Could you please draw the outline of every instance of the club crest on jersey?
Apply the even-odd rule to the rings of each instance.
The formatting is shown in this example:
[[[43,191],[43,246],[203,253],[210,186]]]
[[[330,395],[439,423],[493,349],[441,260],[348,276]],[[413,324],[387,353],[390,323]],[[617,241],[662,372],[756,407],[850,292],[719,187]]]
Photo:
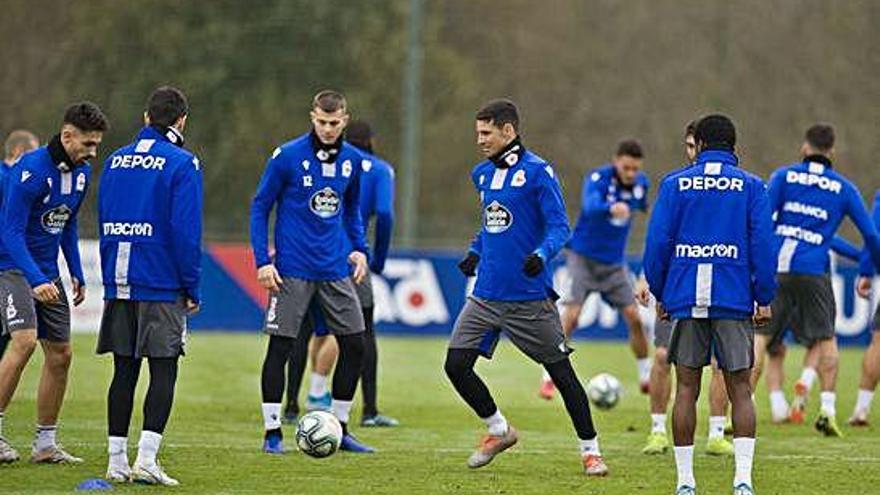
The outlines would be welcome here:
[[[352,170],[352,164],[350,160],[345,160],[342,164],[341,172],[342,176],[347,178],[351,176]]]
[[[76,186],[76,190],[79,192],[83,192],[85,189],[86,182],[86,178],[84,173],[80,173],[77,175]]]
[[[522,187],[526,182],[526,177],[525,170],[518,170],[512,178],[511,183],[511,187]]]
[[[338,194],[331,187],[325,187],[314,194],[311,198],[309,203],[311,211],[321,218],[330,218],[334,216],[339,212],[340,206],[340,199]]]
[[[513,219],[512,213],[504,206],[497,201],[494,201],[485,208],[484,219],[485,230],[489,233],[495,234],[504,232],[512,225]]]
[[[641,185],[636,185],[633,189],[633,195],[635,199],[640,200],[644,198],[645,191],[643,186]]]
[[[41,220],[42,225],[45,231],[56,236],[61,233],[69,220],[72,216],[72,210],[65,203],[47,211],[42,215]]]

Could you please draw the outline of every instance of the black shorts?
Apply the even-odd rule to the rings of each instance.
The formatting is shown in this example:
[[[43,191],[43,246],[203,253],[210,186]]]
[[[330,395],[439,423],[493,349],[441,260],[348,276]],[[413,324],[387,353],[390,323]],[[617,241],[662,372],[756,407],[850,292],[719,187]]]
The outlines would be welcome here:
[[[107,300],[104,307],[98,340],[97,353],[112,353],[119,356],[137,358],[176,358],[185,353],[186,328],[186,299],[182,297],[174,302],[119,300]]]
[[[69,342],[71,329],[70,318],[70,308],[66,293],[60,279],[53,281],[60,294],[60,299],[54,303],[45,304],[33,299],[33,290],[23,274],[18,270],[7,270],[0,272],[0,301],[2,329],[0,334],[10,334],[19,330],[36,329],[38,339],[54,342]]]
[[[767,350],[776,349],[782,342],[786,329],[791,329],[798,343],[809,347],[818,341],[836,337],[834,327],[836,315],[835,299],[829,275],[781,274],[777,275],[778,287],[776,295],[771,307],[772,317],[769,325],[756,329],[757,333],[771,337]]]

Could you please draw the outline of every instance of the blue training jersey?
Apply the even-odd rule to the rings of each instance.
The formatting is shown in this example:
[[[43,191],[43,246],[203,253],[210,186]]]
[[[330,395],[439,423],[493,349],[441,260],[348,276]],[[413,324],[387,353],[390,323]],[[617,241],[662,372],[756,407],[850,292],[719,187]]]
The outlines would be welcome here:
[[[105,299],[123,299],[172,302],[183,295],[196,303],[200,303],[201,249],[203,200],[202,165],[194,154],[182,147],[183,138],[175,129],[148,126],[141,129],[133,142],[117,150],[106,159],[100,181],[98,196],[98,212],[101,262]]]
[[[375,230],[375,240],[370,261],[370,268],[372,272],[380,274],[383,270],[390,246],[393,228],[394,216],[394,182],[395,176],[393,167],[388,163],[377,156],[360,149],[363,156],[361,163],[360,194],[359,202],[362,219],[366,230],[372,217],[376,217]]]
[[[78,245],[77,214],[89,188],[91,168],[88,163],[74,165],[61,144],[60,137],[56,135],[48,145],[27,153],[12,167],[7,169],[4,164],[3,184],[2,232],[0,250],[0,270],[19,269],[32,287],[47,283],[59,277],[58,258],[60,246],[70,270],[70,275],[81,283],[85,283]]]
[[[774,296],[776,266],[772,248],[772,223],[768,197],[762,180],[738,167],[735,154],[723,151],[705,151],[700,154],[694,164],[667,175],[661,183],[648,229],[644,265],[646,278],[652,292],[673,318],[747,318],[753,314],[754,304],[769,305]]]
[[[821,275],[829,272],[829,250],[836,232],[845,215],[849,216],[863,236],[866,248],[876,262],[880,261],[880,237],[867,212],[857,187],[832,168],[830,160],[821,156],[810,156],[802,162],[781,167],[771,176],[769,188],[770,205],[775,219],[775,251],[778,257],[778,273]]]
[[[649,181],[645,173],[639,172],[633,185],[627,186],[621,183],[612,164],[606,164],[596,169],[584,177],[582,189],[582,204],[580,214],[575,228],[567,247],[587,258],[606,264],[623,264],[627,241],[632,222],[632,215],[626,220],[613,219],[609,212],[611,205],[618,202],[626,203],[632,212],[639,211],[646,212],[648,207],[647,195],[649,187]]]
[[[860,259],[860,275],[870,277],[875,275],[877,271],[877,268],[872,260],[869,249],[865,248],[862,252]],[[872,210],[872,219],[875,226],[880,231],[880,190],[876,190]]]
[[[516,143],[496,160],[507,166],[501,167],[489,160],[480,163],[472,171],[472,181],[479,193],[482,210],[482,225],[469,250],[480,256],[476,283],[473,292],[475,296],[489,300],[508,301],[540,300],[556,296],[552,288],[552,277],[548,266],[567,240],[570,233],[561,189],[552,166],[542,158]],[[526,258],[535,252],[545,260],[544,272],[535,277],[529,277],[522,271]]]
[[[326,154],[325,150],[318,150],[317,138],[310,132],[276,148],[269,160],[252,203],[250,228],[252,248],[258,268],[272,263],[268,249],[268,221],[271,210],[277,207],[274,233],[275,265],[281,276],[318,281],[340,280],[351,275],[348,256],[352,250],[366,252],[366,244],[359,203],[362,155],[352,145],[342,142],[334,158],[319,159],[318,154]]]

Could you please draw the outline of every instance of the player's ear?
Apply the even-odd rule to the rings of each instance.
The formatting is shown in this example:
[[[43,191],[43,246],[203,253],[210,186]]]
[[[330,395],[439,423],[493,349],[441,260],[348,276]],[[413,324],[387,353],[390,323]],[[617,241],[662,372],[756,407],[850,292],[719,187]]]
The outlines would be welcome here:
[[[175,122],[174,126],[178,131],[183,132],[184,129],[186,125],[188,114],[184,114]]]
[[[149,117],[148,112],[145,111],[143,114],[143,119],[144,123],[146,126],[150,125],[151,122]]]

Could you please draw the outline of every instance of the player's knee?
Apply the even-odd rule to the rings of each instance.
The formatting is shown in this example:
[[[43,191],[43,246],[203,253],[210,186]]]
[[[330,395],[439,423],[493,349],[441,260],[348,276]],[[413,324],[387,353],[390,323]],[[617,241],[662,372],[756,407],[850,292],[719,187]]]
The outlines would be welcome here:
[[[457,349],[449,349],[446,358],[444,365],[444,370],[447,376],[453,381],[465,375],[472,369],[473,363],[465,351]]]
[[[631,330],[634,324],[640,324],[641,322],[638,309],[635,304],[631,304],[625,307],[620,311],[623,317],[629,325]]]
[[[365,342],[363,333],[353,335],[339,336],[336,337],[336,343],[338,347],[338,353],[346,355],[348,357],[362,357],[365,353]]]
[[[47,347],[46,362],[47,364],[53,372],[66,373],[70,366],[72,359],[72,347],[68,344],[56,344],[52,343]]]
[[[668,362],[668,349],[664,347],[656,347],[654,355],[654,365],[659,367],[663,371],[668,373],[670,366]]]

